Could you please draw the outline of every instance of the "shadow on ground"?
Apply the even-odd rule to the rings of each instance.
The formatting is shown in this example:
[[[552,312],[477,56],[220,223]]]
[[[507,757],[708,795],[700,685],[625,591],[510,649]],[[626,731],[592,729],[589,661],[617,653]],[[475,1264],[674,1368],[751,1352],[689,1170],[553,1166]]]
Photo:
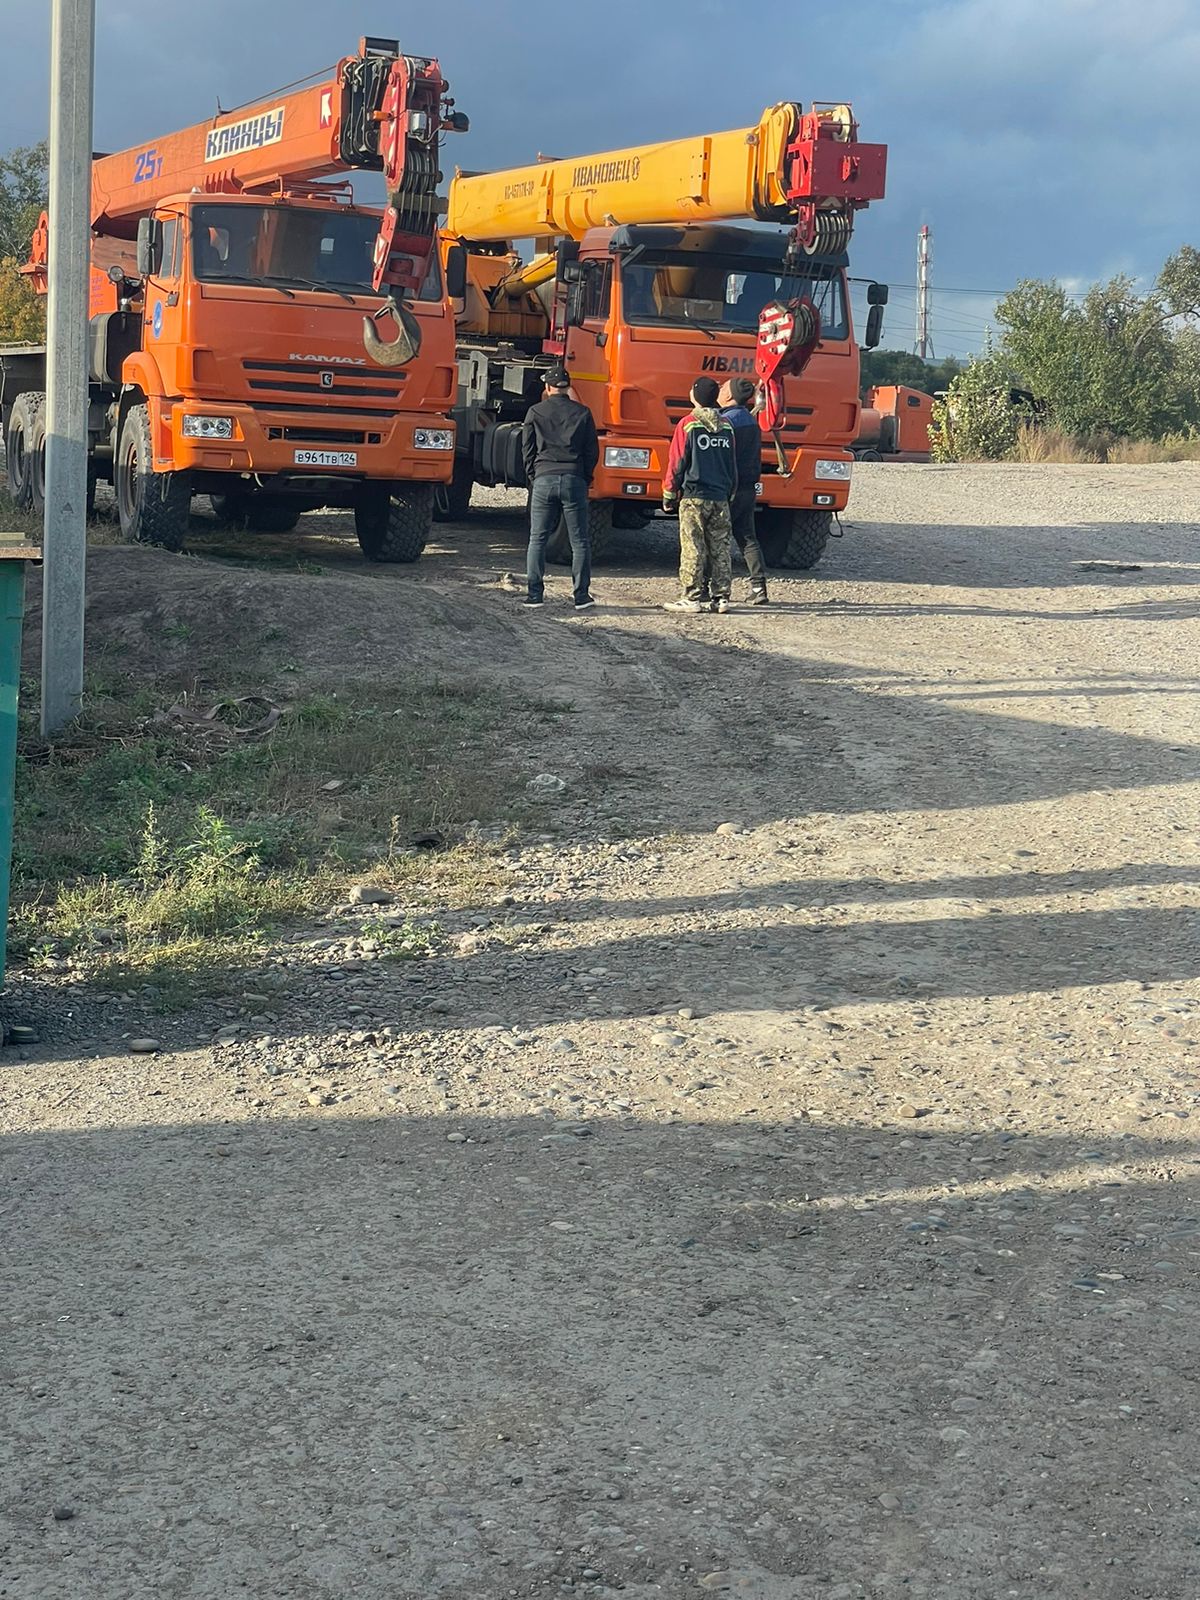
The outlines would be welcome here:
[[[825,1600],[831,1594],[993,1600],[997,1597],[1192,1600],[1196,1530],[1186,1497],[1200,1462],[1187,1397],[1196,1372],[1195,1265],[1200,1232],[1194,1192],[1148,1181],[1195,1172],[1194,1147],[1134,1137],[1062,1142],[985,1129],[972,1137],[808,1125],[433,1120],[142,1127],[8,1137],[0,1145],[8,1191],[4,1363],[7,1394],[0,1518],[5,1593],[15,1600],[124,1600],[130,1593],[467,1600],[544,1592],[684,1596],[722,1590],[717,1570],[758,1600]]]

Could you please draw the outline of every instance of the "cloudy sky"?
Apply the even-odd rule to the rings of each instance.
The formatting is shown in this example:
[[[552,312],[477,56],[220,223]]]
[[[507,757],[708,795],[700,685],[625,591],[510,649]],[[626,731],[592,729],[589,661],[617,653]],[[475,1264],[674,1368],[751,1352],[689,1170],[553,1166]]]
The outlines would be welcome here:
[[[915,232],[926,221],[934,232],[934,338],[939,356],[978,347],[995,295],[1022,277],[1060,277],[1073,288],[1120,271],[1151,280],[1165,256],[1182,242],[1200,243],[1200,5],[1194,0],[866,0],[799,5],[793,0],[431,0],[428,5],[362,0],[206,0],[199,6],[156,7],[124,0],[97,0],[95,144],[105,150],[140,143],[225,106],[260,96],[354,51],[360,31],[397,36],[407,51],[438,55],[474,131],[452,142],[447,162],[477,168],[527,161],[541,149],[561,156],[748,124],[776,100],[852,100],[866,138],[890,146],[889,196],[859,224],[854,270],[895,284],[885,346],[912,347]],[[48,8],[0,0],[6,46],[0,64],[0,149],[40,139],[47,127]]]

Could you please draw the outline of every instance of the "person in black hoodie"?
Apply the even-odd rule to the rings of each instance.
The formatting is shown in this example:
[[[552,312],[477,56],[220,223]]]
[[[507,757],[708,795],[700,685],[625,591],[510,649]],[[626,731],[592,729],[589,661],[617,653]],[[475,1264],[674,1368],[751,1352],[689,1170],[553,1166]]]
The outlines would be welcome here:
[[[595,603],[590,592],[591,553],[588,526],[588,490],[600,455],[593,414],[570,396],[570,377],[562,366],[553,366],[544,377],[546,396],[527,411],[522,438],[526,475],[531,487],[526,606],[534,607],[543,605],[546,544],[561,518],[565,519],[573,556],[574,605],[577,610],[590,609]]]
[[[749,573],[752,606],[768,605],[766,569],[756,530],[758,483],[761,473],[763,436],[754,413],[755,384],[747,378],[737,377],[723,385],[719,397],[721,416],[733,427],[738,475],[738,487],[731,501],[731,516],[733,537],[746,561]]]

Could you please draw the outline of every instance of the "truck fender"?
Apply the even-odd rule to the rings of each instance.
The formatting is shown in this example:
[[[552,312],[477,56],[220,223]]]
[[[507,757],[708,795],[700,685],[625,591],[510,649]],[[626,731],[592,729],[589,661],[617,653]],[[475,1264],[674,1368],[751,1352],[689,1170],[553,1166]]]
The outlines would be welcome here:
[[[126,415],[132,407],[145,403],[150,407],[151,434],[154,442],[155,468],[162,461],[166,461],[169,469],[169,434],[164,433],[162,403],[165,398],[161,373],[156,362],[142,349],[131,354],[125,361],[122,368],[122,387],[117,406],[113,438],[113,449],[115,454]]]

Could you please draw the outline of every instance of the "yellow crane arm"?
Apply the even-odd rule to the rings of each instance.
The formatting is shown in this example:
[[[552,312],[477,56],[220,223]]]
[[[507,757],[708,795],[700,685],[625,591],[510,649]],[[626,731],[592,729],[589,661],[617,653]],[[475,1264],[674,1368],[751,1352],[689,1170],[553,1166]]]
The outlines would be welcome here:
[[[856,143],[857,128],[849,106],[826,107],[805,114],[797,104],[785,103],[768,109],[754,127],[543,163],[493,173],[455,177],[450,187],[446,227],[456,236],[479,241],[551,236],[581,238],[589,228],[608,225],[715,221],[742,218],[810,223],[822,207],[846,213],[882,195],[886,147]]]

